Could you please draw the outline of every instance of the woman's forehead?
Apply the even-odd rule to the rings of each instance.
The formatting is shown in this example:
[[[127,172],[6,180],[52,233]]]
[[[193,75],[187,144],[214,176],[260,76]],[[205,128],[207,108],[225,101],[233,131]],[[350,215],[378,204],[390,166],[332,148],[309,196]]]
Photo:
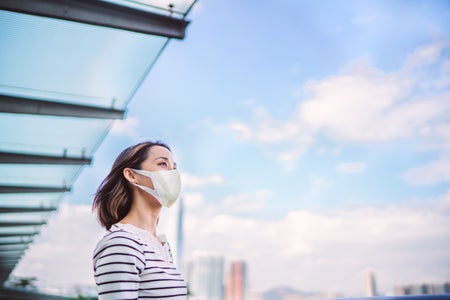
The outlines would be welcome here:
[[[155,158],[159,157],[163,157],[169,159],[173,159],[173,157],[171,151],[164,147],[160,146],[154,146],[149,149],[149,157]]]

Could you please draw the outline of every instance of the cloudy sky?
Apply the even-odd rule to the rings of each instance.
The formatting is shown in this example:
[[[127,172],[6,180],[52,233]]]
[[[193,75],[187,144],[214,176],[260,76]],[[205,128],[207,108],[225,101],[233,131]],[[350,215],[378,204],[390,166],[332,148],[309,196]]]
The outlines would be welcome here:
[[[93,165],[85,168],[59,209],[15,270],[17,276],[37,276],[41,286],[93,285],[90,254],[102,232],[90,210],[92,195],[122,148],[144,140],[163,140],[171,146],[183,177],[183,198],[186,205],[184,258],[188,260],[197,252],[209,251],[222,254],[227,262],[240,258],[248,262],[250,289],[260,292],[283,284],[305,291],[341,292],[347,295],[364,295],[364,270],[371,267],[375,272],[380,293],[388,293],[397,285],[427,282],[440,283],[450,280],[450,96],[450,5],[448,1],[272,1],[200,0],[188,18],[192,19],[185,41],[171,41],[129,104],[126,120],[117,122],[95,154]],[[176,208],[164,212],[161,231],[165,231],[173,241]],[[55,255],[48,257],[49,248]]]

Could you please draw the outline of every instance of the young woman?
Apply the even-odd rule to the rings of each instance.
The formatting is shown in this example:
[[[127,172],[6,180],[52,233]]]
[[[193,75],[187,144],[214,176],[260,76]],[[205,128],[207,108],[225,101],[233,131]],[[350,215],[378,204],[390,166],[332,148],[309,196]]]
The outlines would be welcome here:
[[[143,142],[125,149],[116,159],[110,172],[100,185],[94,197],[93,207],[101,224],[107,231],[103,237],[98,243],[93,255],[94,274],[100,300],[109,299],[149,299],[182,300],[186,299],[187,291],[186,284],[174,265],[170,248],[163,235],[158,236],[156,230],[159,216],[162,206],[169,207],[177,200],[180,192],[180,177],[173,159],[171,151],[167,145],[157,142]]]

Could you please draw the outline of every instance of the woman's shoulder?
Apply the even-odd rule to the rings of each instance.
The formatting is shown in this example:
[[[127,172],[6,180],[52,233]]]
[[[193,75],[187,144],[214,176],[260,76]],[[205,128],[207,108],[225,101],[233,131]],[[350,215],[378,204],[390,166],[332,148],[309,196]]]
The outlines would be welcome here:
[[[144,245],[135,234],[122,228],[116,227],[113,225],[98,242],[93,252],[93,256],[94,272],[99,266],[110,265],[116,261],[120,261],[121,263],[136,264],[141,270],[145,264],[145,252]]]
[[[143,245],[138,235],[126,229],[115,224],[108,230],[98,242],[96,248],[98,249],[115,244],[129,245],[134,247],[141,248]]]

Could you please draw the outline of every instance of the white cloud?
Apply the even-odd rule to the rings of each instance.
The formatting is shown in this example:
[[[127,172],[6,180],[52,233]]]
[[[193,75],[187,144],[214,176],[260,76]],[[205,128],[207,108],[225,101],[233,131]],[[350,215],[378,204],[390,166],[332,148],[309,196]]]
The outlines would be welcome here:
[[[434,205],[417,208],[405,206],[392,206],[381,208],[368,207],[349,210],[337,210],[324,213],[303,210],[291,211],[282,220],[266,221],[235,217],[227,214],[205,215],[197,211],[190,212],[186,218],[189,229],[186,233],[186,258],[196,251],[207,251],[223,253],[226,260],[243,259],[249,263],[249,283],[253,290],[264,290],[274,286],[289,285],[302,290],[313,291],[343,292],[349,295],[362,295],[364,291],[364,279],[363,271],[369,266],[375,270],[381,292],[389,292],[396,284],[446,280],[449,276],[450,255],[447,250],[450,245],[448,238],[450,234],[450,216],[448,211],[437,209],[443,205],[441,200]]]
[[[221,205],[223,210],[230,213],[241,212],[256,212],[266,208],[267,204],[267,200],[273,196],[273,192],[269,190],[258,190],[252,193],[245,192],[234,195],[230,195],[225,197]]]
[[[200,187],[211,184],[222,184],[224,180],[222,176],[215,174],[216,175],[204,176],[198,176],[191,174],[183,172],[182,172],[181,176],[182,180],[182,183],[183,187],[189,188],[196,187]]]
[[[442,182],[450,182],[450,156],[446,157],[442,157],[439,159],[435,160],[423,165],[412,168],[405,173],[405,177],[406,181],[412,184],[421,185],[428,185],[437,183]]]
[[[306,291],[335,291],[350,294],[362,294],[364,288],[363,270],[370,265],[375,271],[380,284],[380,290],[386,292],[396,284],[427,281],[446,280],[449,276],[450,255],[447,250],[450,246],[449,191],[434,202],[428,202],[417,208],[405,206],[392,206],[381,208],[370,207],[322,212],[302,210],[291,211],[283,219],[268,221],[236,217],[223,213],[217,214],[217,210],[200,209],[192,207],[186,209],[184,257],[189,260],[195,252],[204,251],[224,254],[226,260],[245,259],[249,265],[249,284],[253,290],[264,290],[277,285],[289,285]],[[69,285],[94,285],[91,263],[91,255],[97,241],[103,233],[91,212],[90,206],[62,204],[59,212],[50,219],[50,223],[31,247],[14,272],[18,276],[38,276],[40,285],[60,288]],[[168,233],[169,241],[176,238],[174,231],[177,211],[175,208],[165,218],[170,221],[163,230]],[[252,197],[266,198],[272,196],[266,191],[255,192]]]
[[[440,211],[448,213],[450,213],[450,189],[449,189],[446,194],[445,194],[439,198],[438,199],[437,203],[437,207]]]
[[[184,203],[186,207],[191,208],[199,207],[200,205],[204,203],[204,195],[201,193],[183,193],[182,198],[183,196]]]
[[[349,162],[345,163],[341,163],[336,166],[337,170],[344,173],[359,173],[365,170],[366,168],[366,164],[363,162]]]
[[[334,184],[332,179],[322,176],[314,176],[311,178],[310,185],[310,189],[308,193],[308,197],[312,198],[316,196],[322,192],[324,190],[330,187]]]
[[[357,61],[339,74],[318,80],[308,82],[303,87],[307,95],[305,99],[299,103],[296,111],[286,120],[275,120],[265,107],[254,109],[253,118],[250,122],[236,121],[229,123],[228,128],[237,133],[239,139],[267,145],[282,145],[284,150],[279,151],[278,158],[285,162],[294,161],[314,145],[318,137],[324,137],[334,142],[364,144],[386,142],[409,139],[420,139],[424,141],[448,141],[448,135],[444,136],[439,128],[449,127],[450,104],[448,100],[450,96],[449,86],[445,84],[450,73],[444,51],[450,50],[450,45],[442,42],[436,43],[419,48],[407,57],[403,66],[397,71],[385,72],[369,65],[366,60]]]
[[[250,127],[241,122],[235,121],[234,122],[230,122],[228,125],[229,128],[234,131],[238,134],[239,139],[244,140],[250,139],[252,136],[252,131]]]
[[[321,133],[333,140],[362,143],[379,142],[395,140],[418,136],[420,129],[424,126],[434,126],[436,121],[444,120],[450,111],[450,106],[448,102],[448,92],[437,91],[431,95],[420,97],[409,94],[416,88],[419,83],[414,81],[413,74],[400,72],[392,73],[385,73],[369,66],[363,62],[358,62],[351,70],[346,73],[315,82],[308,83],[305,87],[312,96],[298,106],[299,119],[315,132]]]
[[[43,227],[41,233],[36,239],[27,252],[14,271],[14,275],[25,277],[39,277],[38,285],[55,288],[56,287],[61,288],[75,285],[84,286],[94,284],[92,266],[92,253],[97,242],[100,238],[104,231],[98,224],[95,217],[91,211],[91,207],[87,205],[83,205],[61,204],[59,209],[49,220],[48,225]]]
[[[121,136],[127,136],[136,139],[139,137],[138,130],[137,132],[139,125],[139,119],[134,117],[130,117],[123,120],[115,120],[111,129],[111,134]]]
[[[409,55],[406,59],[404,68],[408,70],[414,68],[418,68],[436,63],[441,57],[442,53],[448,45],[442,42],[437,42],[437,43],[421,46],[417,48],[414,52]]]

